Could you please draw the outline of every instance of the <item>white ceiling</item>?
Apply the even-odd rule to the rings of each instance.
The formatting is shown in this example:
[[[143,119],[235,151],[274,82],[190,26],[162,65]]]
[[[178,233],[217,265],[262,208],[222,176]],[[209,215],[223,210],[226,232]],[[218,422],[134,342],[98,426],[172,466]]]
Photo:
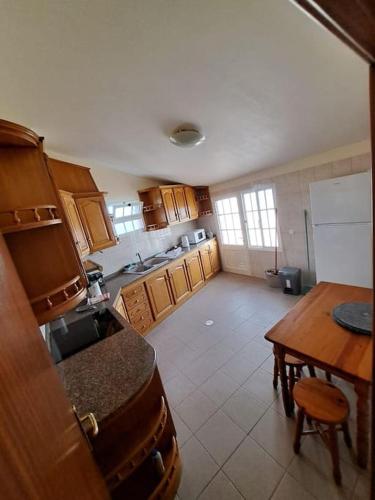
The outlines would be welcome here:
[[[365,139],[369,136],[367,66],[353,53],[286,0],[2,0],[1,5],[0,34],[0,117],[27,125],[46,138],[46,149],[59,155],[67,155],[80,163],[111,166],[131,173],[196,184],[209,184]],[[194,149],[181,149],[169,144],[169,132],[182,121],[197,124],[207,137],[206,143]]]

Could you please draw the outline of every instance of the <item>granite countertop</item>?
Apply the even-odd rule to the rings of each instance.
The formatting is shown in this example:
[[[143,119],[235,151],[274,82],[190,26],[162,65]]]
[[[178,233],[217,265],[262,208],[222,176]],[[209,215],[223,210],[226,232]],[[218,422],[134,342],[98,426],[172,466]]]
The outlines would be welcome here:
[[[88,412],[93,412],[99,424],[134,397],[152,377],[155,367],[156,354],[152,346],[131,327],[111,306],[109,310],[124,327],[121,331],[79,352],[56,365],[57,370],[67,393],[79,416],[82,416]]]

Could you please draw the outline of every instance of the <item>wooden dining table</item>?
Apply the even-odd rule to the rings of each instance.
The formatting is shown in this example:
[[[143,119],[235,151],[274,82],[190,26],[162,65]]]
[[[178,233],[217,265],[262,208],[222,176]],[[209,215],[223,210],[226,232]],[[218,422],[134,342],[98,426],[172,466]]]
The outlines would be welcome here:
[[[369,439],[369,392],[372,376],[372,336],[354,333],[338,325],[332,317],[332,311],[334,307],[343,303],[360,302],[372,303],[372,289],[325,282],[320,282],[289,311],[287,315],[265,334],[265,338],[274,344],[274,352],[278,362],[282,391],[283,402],[286,415],[290,417],[293,413],[293,401],[290,400],[285,362],[285,355],[290,354],[304,361],[308,364],[322,369],[353,384],[357,397],[357,430],[356,434],[357,450],[357,464],[366,469],[368,459]]]

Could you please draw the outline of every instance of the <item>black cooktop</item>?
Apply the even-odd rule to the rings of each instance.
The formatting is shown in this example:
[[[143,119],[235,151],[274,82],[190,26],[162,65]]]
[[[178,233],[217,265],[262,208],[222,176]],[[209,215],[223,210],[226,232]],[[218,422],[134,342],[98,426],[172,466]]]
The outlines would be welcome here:
[[[55,362],[58,363],[67,358],[110,336],[123,329],[122,325],[108,309],[103,309],[92,314],[83,316],[83,318],[68,324],[67,325],[62,317],[50,324],[50,331],[46,334],[46,339],[49,350]]]

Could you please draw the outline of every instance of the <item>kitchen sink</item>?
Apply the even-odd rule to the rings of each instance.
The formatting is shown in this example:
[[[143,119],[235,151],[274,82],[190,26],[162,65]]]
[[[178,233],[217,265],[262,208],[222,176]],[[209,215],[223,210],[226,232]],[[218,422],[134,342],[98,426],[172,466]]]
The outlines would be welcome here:
[[[127,274],[131,274],[144,275],[164,265],[170,259],[161,257],[155,257],[145,260],[142,264],[141,262],[128,265],[124,268],[123,272]]]

